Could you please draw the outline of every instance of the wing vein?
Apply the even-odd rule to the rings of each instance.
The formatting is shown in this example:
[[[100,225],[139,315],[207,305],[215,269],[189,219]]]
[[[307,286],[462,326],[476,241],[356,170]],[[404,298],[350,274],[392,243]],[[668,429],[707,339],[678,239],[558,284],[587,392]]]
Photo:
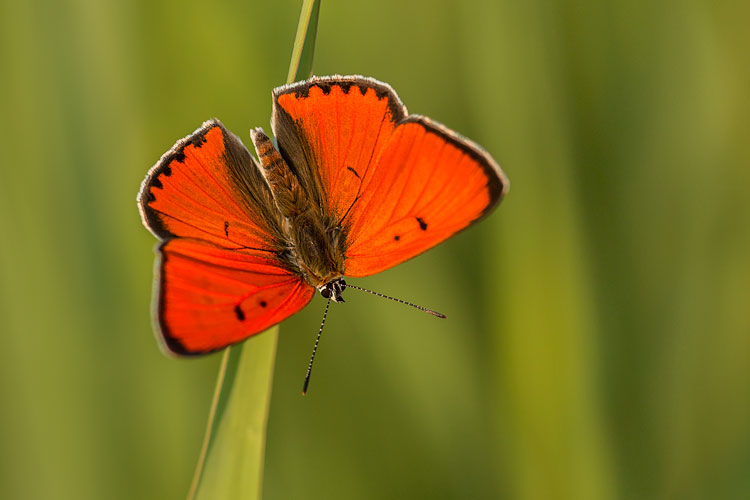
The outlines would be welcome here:
[[[210,178],[237,208],[242,213],[249,215],[246,208],[243,208],[216,178],[215,178],[210,170],[204,163],[201,157],[193,152],[192,156],[196,159],[196,162],[200,165],[206,176]]]
[[[242,248],[250,249],[254,249],[254,247],[249,247],[242,244],[242,242],[234,240],[230,238],[226,238],[223,234],[219,233],[214,233],[207,231],[207,230],[173,215],[172,215],[161,210],[150,207],[153,211],[175,220],[179,222],[195,229],[206,234],[218,237],[220,239],[226,240],[239,246]],[[201,240],[206,242],[211,243],[210,241],[201,239]],[[260,250],[265,251],[273,251],[271,250]],[[262,241],[263,241],[263,238],[258,238]],[[225,247],[221,247],[221,248],[229,249]]]

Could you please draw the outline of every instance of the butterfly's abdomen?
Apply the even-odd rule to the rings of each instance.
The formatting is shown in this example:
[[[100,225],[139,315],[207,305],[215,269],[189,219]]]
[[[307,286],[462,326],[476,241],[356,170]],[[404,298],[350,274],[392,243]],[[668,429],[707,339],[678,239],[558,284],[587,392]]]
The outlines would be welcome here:
[[[307,197],[296,176],[276,149],[270,139],[260,127],[251,131],[251,138],[255,146],[262,169],[273,194],[277,206],[282,214],[288,218],[294,218],[307,211],[310,205]]]

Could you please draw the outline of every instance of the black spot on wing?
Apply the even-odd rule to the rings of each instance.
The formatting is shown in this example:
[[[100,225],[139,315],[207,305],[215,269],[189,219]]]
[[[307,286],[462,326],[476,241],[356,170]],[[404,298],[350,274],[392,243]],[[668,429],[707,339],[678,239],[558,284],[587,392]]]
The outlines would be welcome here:
[[[241,308],[239,304],[235,306],[234,311],[234,312],[236,316],[239,321],[245,321],[245,315]]]
[[[152,178],[151,185],[152,187],[156,187],[162,189],[163,189],[163,187],[162,183],[158,177],[153,179]]]
[[[324,95],[329,95],[331,91],[334,87],[339,87],[345,95],[349,93],[353,85],[354,86],[358,87],[363,96],[365,94],[367,89],[361,87],[352,81],[319,81],[303,90],[307,94],[303,96],[306,97],[309,95],[309,88],[313,86],[319,87],[322,91]]]
[[[347,166],[347,169],[353,173],[356,177],[361,179],[361,178],[357,171],[352,167],[351,166]]]
[[[192,144],[196,148],[200,148],[208,141],[205,137],[206,133],[210,128],[202,132],[194,135],[186,142],[185,146]]]
[[[227,238],[229,237],[228,232],[229,223],[230,222],[226,221],[224,223],[224,229],[225,235]]]
[[[318,85],[321,90],[322,90],[324,95],[329,95],[333,87],[334,86],[329,83],[326,83]],[[345,85],[340,85],[340,86],[345,94],[348,94],[349,88],[350,90],[350,85],[343,84]]]
[[[261,300],[259,303],[259,305],[263,308],[267,307],[267,302],[265,300]]]
[[[400,235],[395,235],[394,238],[395,241],[399,241],[400,239]]]
[[[427,229],[428,225],[422,218],[418,217],[415,219],[418,221],[420,229],[424,231]]]

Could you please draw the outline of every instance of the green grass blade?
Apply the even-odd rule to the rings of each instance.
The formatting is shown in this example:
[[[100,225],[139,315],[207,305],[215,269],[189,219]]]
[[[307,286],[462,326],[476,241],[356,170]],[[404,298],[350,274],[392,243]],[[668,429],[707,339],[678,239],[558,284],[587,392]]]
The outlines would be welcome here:
[[[250,339],[240,346],[228,349],[223,358],[217,383],[217,389],[208,423],[207,434],[195,478],[188,499],[261,499],[266,427],[272,385],[278,332],[278,326]]]
[[[309,78],[312,74],[312,70],[319,11],[321,2],[318,0],[305,0],[303,4],[300,17],[287,79],[287,83]]]
[[[270,402],[278,334],[278,326],[254,337],[239,346],[227,349],[222,358],[203,445],[192,484],[188,496],[189,500],[216,499],[251,500],[261,498],[267,420]],[[311,76],[320,1],[315,0],[304,0],[292,55],[287,83]]]

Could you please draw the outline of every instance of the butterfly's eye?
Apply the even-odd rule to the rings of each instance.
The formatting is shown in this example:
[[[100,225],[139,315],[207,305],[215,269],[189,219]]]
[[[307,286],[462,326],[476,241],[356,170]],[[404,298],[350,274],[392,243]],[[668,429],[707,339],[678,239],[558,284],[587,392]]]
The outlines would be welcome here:
[[[331,290],[328,288],[323,288],[321,291],[321,295],[325,298],[327,299],[331,297]]]

